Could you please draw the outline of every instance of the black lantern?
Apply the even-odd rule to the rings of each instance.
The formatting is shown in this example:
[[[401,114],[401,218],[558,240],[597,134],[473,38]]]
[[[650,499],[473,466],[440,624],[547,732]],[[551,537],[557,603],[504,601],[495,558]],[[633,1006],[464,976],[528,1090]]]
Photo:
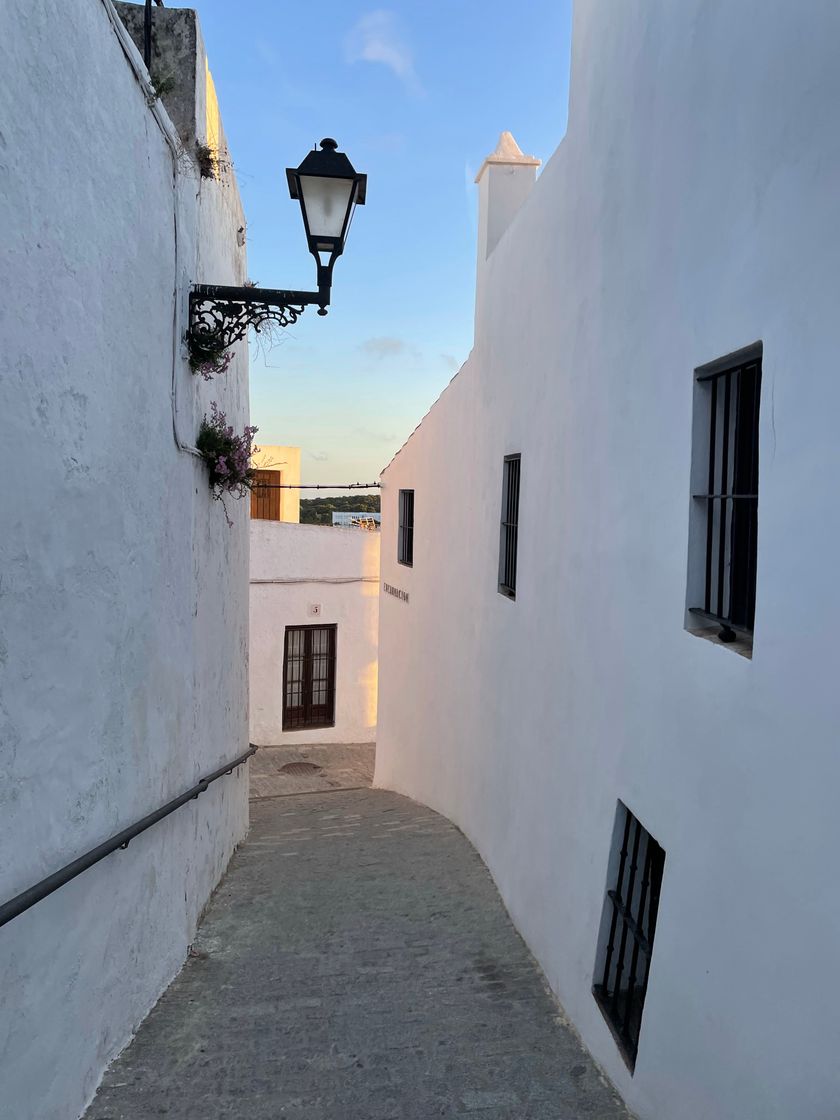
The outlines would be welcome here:
[[[190,323],[186,338],[192,366],[198,368],[223,356],[232,344],[246,335],[250,326],[258,331],[268,322],[285,328],[295,322],[307,305],[318,305],[318,315],[326,315],[330,299],[333,265],[342,253],[355,207],[365,203],[367,175],[356,173],[346,154],[338,151],[336,141],[326,138],[306,156],[298,168],[286,170],[291,197],[300,201],[309,249],[317,261],[317,292],[208,285],[193,285],[190,295]]]
[[[318,268],[318,286],[330,285],[332,269],[335,261],[342,253],[356,205],[365,205],[366,175],[357,173],[346,155],[338,150],[336,141],[330,138],[321,140],[321,150],[313,149],[296,169],[287,168],[286,172],[291,198],[299,199],[310,252],[315,257]]]

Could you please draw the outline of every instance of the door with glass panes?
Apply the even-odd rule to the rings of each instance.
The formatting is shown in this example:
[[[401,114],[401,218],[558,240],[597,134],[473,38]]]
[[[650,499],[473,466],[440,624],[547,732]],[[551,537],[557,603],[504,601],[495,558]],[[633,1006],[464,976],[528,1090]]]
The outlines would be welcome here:
[[[337,629],[335,625],[287,627],[285,633],[283,713],[283,731],[333,726],[335,721],[335,677]]]

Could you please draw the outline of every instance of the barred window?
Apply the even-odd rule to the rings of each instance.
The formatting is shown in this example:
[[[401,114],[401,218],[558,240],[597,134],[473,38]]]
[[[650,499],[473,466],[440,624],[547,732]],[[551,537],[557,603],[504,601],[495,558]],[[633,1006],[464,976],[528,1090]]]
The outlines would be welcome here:
[[[398,562],[407,566],[413,566],[414,501],[414,490],[400,489],[399,495],[398,558]]]
[[[701,368],[696,374],[695,406],[701,410],[695,430],[702,436],[695,446],[694,479],[702,480],[703,490],[691,495],[702,511],[702,539],[699,531],[693,545],[697,550],[697,567],[701,564],[699,553],[702,549],[702,596],[687,605],[692,616],[719,625],[719,639],[727,644],[739,638],[751,639],[755,613],[758,513],[759,415],[762,355],[760,343],[730,358]],[[700,592],[701,578],[694,583],[694,594]]]
[[[335,679],[337,626],[318,626],[286,627],[285,644],[283,686],[283,731],[334,726],[335,720]]]
[[[599,958],[593,994],[631,1070],[635,1064],[650,969],[665,858],[665,852],[625,805],[619,802],[616,821],[615,847],[610,860],[611,874],[602,914]]]
[[[499,576],[499,592],[514,600],[516,591],[520,473],[521,456],[516,454],[504,457],[504,467],[500,543]]]

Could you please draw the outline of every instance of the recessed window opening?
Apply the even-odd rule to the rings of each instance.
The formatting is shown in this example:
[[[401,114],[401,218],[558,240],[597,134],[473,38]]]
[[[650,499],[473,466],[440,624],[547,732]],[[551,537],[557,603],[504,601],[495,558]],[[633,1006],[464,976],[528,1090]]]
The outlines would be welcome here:
[[[593,994],[632,1073],[638,1050],[643,1011],[648,984],[665,859],[665,852],[625,805],[619,802],[617,811],[607,890],[603,909]]]
[[[725,643],[751,639],[755,615],[758,517],[759,419],[761,380],[761,344],[696,371],[695,398],[695,426],[692,497],[693,501],[688,609],[697,625],[713,624],[719,627],[718,639]]]
[[[515,599],[517,572],[518,526],[521,454],[505,456],[504,466],[501,523],[500,530],[499,591],[511,599]]]
[[[402,489],[399,492],[398,556],[398,562],[407,566],[413,566],[414,501],[414,490]]]
[[[318,626],[286,627],[285,644],[283,678],[283,731],[334,726],[335,719],[335,675],[337,626]]]

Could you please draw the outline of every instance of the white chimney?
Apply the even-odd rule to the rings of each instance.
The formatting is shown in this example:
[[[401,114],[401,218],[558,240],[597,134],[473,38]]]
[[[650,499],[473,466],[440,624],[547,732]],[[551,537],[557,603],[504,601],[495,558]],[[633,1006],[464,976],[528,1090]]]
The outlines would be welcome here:
[[[501,134],[495,151],[485,159],[475,179],[479,187],[476,314],[482,299],[482,280],[483,266],[536,182],[536,171],[542,162],[532,156],[524,155],[510,132],[505,130]]]
[[[475,179],[479,187],[478,258],[479,269],[492,252],[510,222],[528,195],[536,179],[536,170],[541,161],[531,156],[524,155],[510,132],[506,131],[501,133],[496,150],[485,159]]]

